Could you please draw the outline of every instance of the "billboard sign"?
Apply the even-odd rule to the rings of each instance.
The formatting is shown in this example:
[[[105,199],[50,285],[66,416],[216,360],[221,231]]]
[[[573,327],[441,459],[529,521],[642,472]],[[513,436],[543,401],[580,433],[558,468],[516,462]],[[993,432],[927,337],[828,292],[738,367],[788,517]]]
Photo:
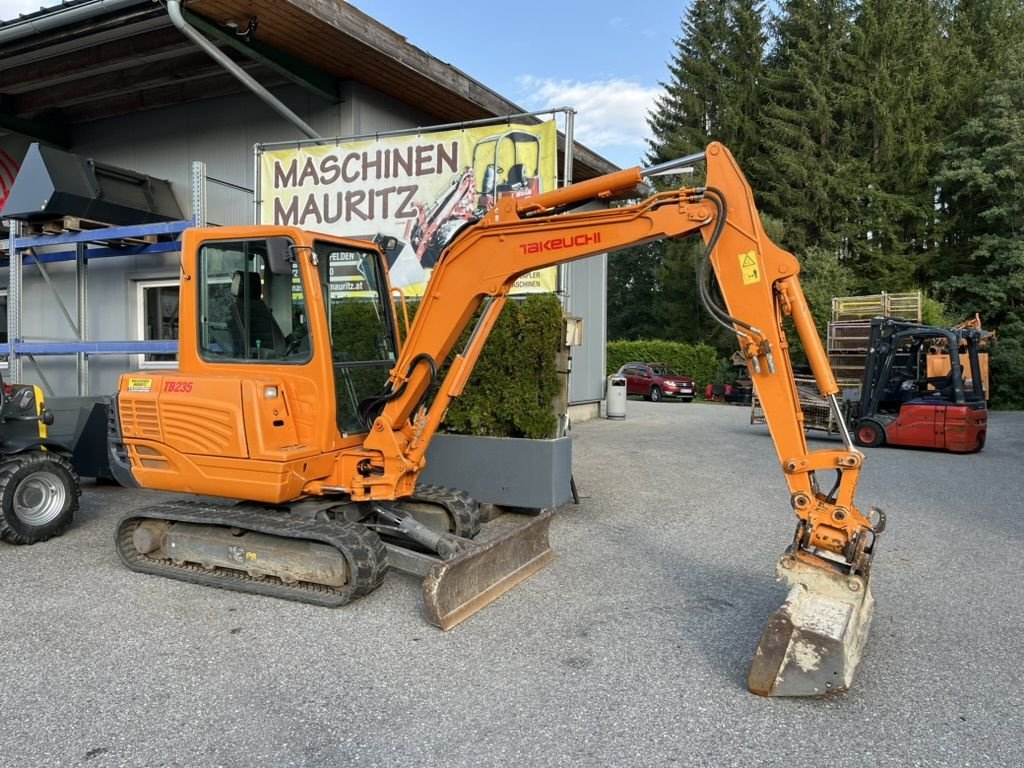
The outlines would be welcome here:
[[[449,237],[462,226],[482,215],[503,194],[526,196],[556,188],[557,131],[553,120],[537,124],[500,124],[333,143],[263,150],[260,156],[260,222],[292,226],[355,238],[370,238],[379,233],[397,238],[401,245],[389,264],[391,281],[408,295],[421,295],[431,271]],[[550,292],[556,289],[556,270],[552,268],[526,274],[517,281],[512,293]]]

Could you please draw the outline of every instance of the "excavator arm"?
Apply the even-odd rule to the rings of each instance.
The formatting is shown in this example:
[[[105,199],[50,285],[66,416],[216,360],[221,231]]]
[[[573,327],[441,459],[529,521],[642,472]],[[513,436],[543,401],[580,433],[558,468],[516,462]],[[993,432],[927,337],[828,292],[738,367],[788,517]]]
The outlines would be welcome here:
[[[789,316],[802,342],[822,395],[829,400],[841,425],[836,384],[800,285],[798,260],[769,241],[761,225],[751,190],[732,155],[720,144],[710,144],[705,153],[645,171],[635,168],[530,198],[503,197],[480,221],[462,231],[441,255],[362,448],[342,457],[342,477],[348,477],[353,498],[394,498],[412,494],[428,446],[452,398],[459,396],[516,278],[533,270],[661,239],[700,235],[708,246],[699,293],[712,317],[735,333],[764,411],[798,522],[793,541],[780,559],[778,573],[791,587],[786,603],[769,621],[752,666],[749,683],[752,691],[765,695],[810,695],[843,689],[849,686],[871,618],[870,567],[876,535],[885,517],[873,509],[870,519],[856,508],[854,497],[863,457],[843,427],[844,448],[809,451],[782,320]],[[577,213],[574,208],[634,191],[646,174],[706,162],[706,185],[657,193],[636,204]],[[480,307],[484,308],[466,346],[457,353],[433,400],[429,398],[440,365],[452,353],[460,335]],[[725,306],[716,305],[710,281],[712,271]]]

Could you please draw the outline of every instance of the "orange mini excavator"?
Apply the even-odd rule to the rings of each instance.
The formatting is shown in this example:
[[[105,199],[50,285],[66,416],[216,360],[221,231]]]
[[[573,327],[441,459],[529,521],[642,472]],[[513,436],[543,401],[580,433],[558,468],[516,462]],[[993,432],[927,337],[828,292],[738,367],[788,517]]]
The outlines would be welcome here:
[[[116,549],[129,568],[199,583],[327,605],[341,605],[378,587],[390,565],[423,576],[427,620],[447,629],[550,561],[549,511],[497,536],[481,535],[478,504],[459,491],[417,485],[426,451],[451,400],[460,394],[516,278],[532,270],[663,238],[702,236],[707,246],[698,292],[712,317],[735,333],[764,409],[798,524],[777,572],[791,587],[785,604],[769,619],[749,674],[750,689],[761,695],[816,695],[849,687],[871,619],[870,565],[884,517],[876,510],[862,515],[853,501],[863,457],[845,431],[842,449],[809,451],[781,322],[791,316],[821,390],[839,416],[838,391],[798,280],[799,262],[767,239],[744,176],[726,147],[712,143],[705,152],[647,169],[633,168],[530,197],[501,196],[490,211],[452,234],[438,261],[406,338],[401,341],[385,265],[389,243],[349,240],[282,226],[238,226],[188,230],[182,244],[179,370],[124,374],[113,404],[109,458],[121,483],[233,500],[235,504],[173,501],[127,512],[116,529]],[[585,204],[635,193],[645,176],[706,164],[706,186],[658,192],[633,205],[580,211]],[[453,348],[479,308],[482,312],[464,348]],[[453,354],[443,381],[437,370]],[[712,294],[715,278],[724,304]]]

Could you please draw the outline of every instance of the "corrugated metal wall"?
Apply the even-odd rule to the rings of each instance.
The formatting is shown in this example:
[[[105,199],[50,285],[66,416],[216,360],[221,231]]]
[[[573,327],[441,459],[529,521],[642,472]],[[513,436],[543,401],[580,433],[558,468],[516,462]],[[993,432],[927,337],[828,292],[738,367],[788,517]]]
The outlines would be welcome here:
[[[566,314],[583,317],[583,345],[572,348],[572,369],[569,380],[569,404],[578,404],[601,401],[604,397],[607,328],[606,323],[607,260],[609,255],[603,254],[568,264],[568,293],[565,302]]]

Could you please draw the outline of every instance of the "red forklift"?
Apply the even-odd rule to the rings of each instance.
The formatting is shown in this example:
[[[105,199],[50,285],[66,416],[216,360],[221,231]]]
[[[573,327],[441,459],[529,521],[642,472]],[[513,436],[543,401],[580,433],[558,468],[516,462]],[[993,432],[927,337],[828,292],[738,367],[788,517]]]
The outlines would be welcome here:
[[[890,445],[936,449],[959,453],[974,453],[984,448],[987,427],[987,407],[978,348],[988,332],[972,328],[946,329],[881,317],[873,319],[859,402],[850,403],[849,415],[855,441],[862,446]],[[948,359],[948,373],[943,376],[928,376],[928,358],[941,355]]]

